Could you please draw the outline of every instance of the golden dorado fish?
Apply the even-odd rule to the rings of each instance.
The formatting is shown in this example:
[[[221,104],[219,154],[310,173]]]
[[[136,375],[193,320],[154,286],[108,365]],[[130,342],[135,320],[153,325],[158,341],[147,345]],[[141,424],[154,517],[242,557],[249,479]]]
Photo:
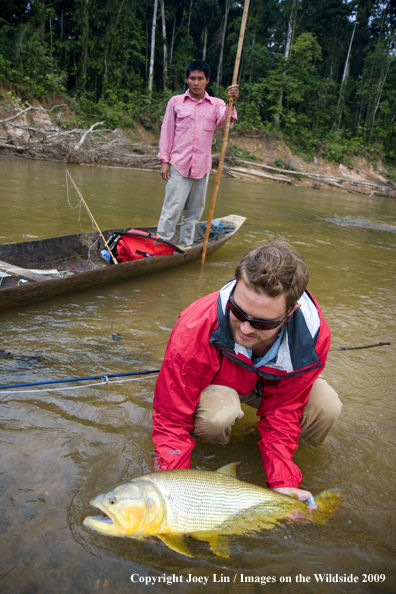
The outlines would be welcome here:
[[[185,541],[185,534],[208,542],[214,554],[229,558],[228,535],[241,534],[266,528],[271,528],[279,521],[299,510],[301,516],[323,524],[330,514],[340,503],[340,494],[336,491],[326,491],[316,497],[318,508],[309,514],[305,504],[292,497],[282,495],[274,491],[241,481],[236,478],[236,463],[221,467],[217,472],[185,469],[162,471],[138,477],[127,483],[118,486],[108,493],[100,495],[91,501],[91,505],[99,509],[101,515],[85,517],[84,525],[102,534],[140,539],[154,536],[162,541],[170,548],[183,555],[192,556]]]

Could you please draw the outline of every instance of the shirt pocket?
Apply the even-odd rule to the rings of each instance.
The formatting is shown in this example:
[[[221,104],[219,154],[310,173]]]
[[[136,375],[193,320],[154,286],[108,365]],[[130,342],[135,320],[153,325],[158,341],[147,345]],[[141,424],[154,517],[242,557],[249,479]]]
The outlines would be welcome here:
[[[208,132],[214,132],[216,125],[217,119],[215,115],[205,115],[204,118],[204,130]]]
[[[176,122],[177,126],[181,129],[186,129],[188,128],[191,121],[191,110],[187,108],[181,108],[176,111]]]

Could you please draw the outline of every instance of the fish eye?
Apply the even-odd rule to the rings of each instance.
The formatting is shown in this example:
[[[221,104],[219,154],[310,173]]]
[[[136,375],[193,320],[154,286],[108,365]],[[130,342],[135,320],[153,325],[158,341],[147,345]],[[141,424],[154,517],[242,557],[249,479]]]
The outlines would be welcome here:
[[[112,504],[112,505],[117,503],[117,499],[114,497],[110,497],[109,499],[109,503]]]

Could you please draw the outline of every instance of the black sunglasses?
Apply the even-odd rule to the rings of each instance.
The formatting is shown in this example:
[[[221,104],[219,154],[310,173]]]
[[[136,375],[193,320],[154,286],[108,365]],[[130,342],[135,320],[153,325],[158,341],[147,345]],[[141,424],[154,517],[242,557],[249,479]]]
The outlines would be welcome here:
[[[273,321],[260,319],[256,319],[248,317],[235,303],[232,298],[232,295],[230,295],[229,300],[230,309],[233,314],[239,321],[243,322],[247,321],[254,329],[261,330],[271,330],[276,328],[282,324],[287,318],[290,314],[295,305],[291,306],[287,313],[281,320]]]

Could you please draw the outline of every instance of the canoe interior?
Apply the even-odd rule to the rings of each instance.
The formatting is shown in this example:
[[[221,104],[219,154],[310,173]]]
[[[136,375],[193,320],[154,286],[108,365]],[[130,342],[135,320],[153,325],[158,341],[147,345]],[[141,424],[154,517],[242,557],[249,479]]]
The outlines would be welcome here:
[[[102,259],[100,252],[105,246],[97,231],[92,232],[17,243],[0,244],[0,261],[25,269],[39,271],[57,271],[54,276],[45,274],[43,282],[27,282],[16,276],[8,276],[0,275],[0,309],[6,309],[64,294],[70,292],[121,280],[162,269],[183,264],[200,258],[203,243],[196,240],[200,239],[201,223],[197,223],[193,247],[184,254],[176,252],[171,255],[140,259],[116,265],[110,265]],[[235,215],[229,215],[220,219],[225,225],[234,224],[235,230],[230,233],[219,235],[217,240],[209,240],[207,254],[211,253],[226,243],[244,222],[246,218]],[[124,233],[132,228],[105,230],[103,234],[107,241],[113,233]],[[138,227],[139,230],[155,233],[157,227]],[[180,230],[179,225],[172,242],[177,244]]]
[[[98,241],[99,232],[88,232],[79,234],[15,243],[4,244],[0,245],[0,260],[22,268],[47,271],[54,270],[63,273],[79,273],[109,268],[109,264],[102,259],[100,252],[105,246],[101,236]],[[18,286],[20,278],[12,276],[3,277],[0,289]],[[104,231],[103,235],[107,241],[113,233],[126,233],[131,227],[124,229],[116,229]],[[156,233],[156,227],[140,227],[136,229],[152,233]],[[197,224],[195,239],[199,237],[200,224]],[[173,240],[177,242],[180,229],[179,227]]]

